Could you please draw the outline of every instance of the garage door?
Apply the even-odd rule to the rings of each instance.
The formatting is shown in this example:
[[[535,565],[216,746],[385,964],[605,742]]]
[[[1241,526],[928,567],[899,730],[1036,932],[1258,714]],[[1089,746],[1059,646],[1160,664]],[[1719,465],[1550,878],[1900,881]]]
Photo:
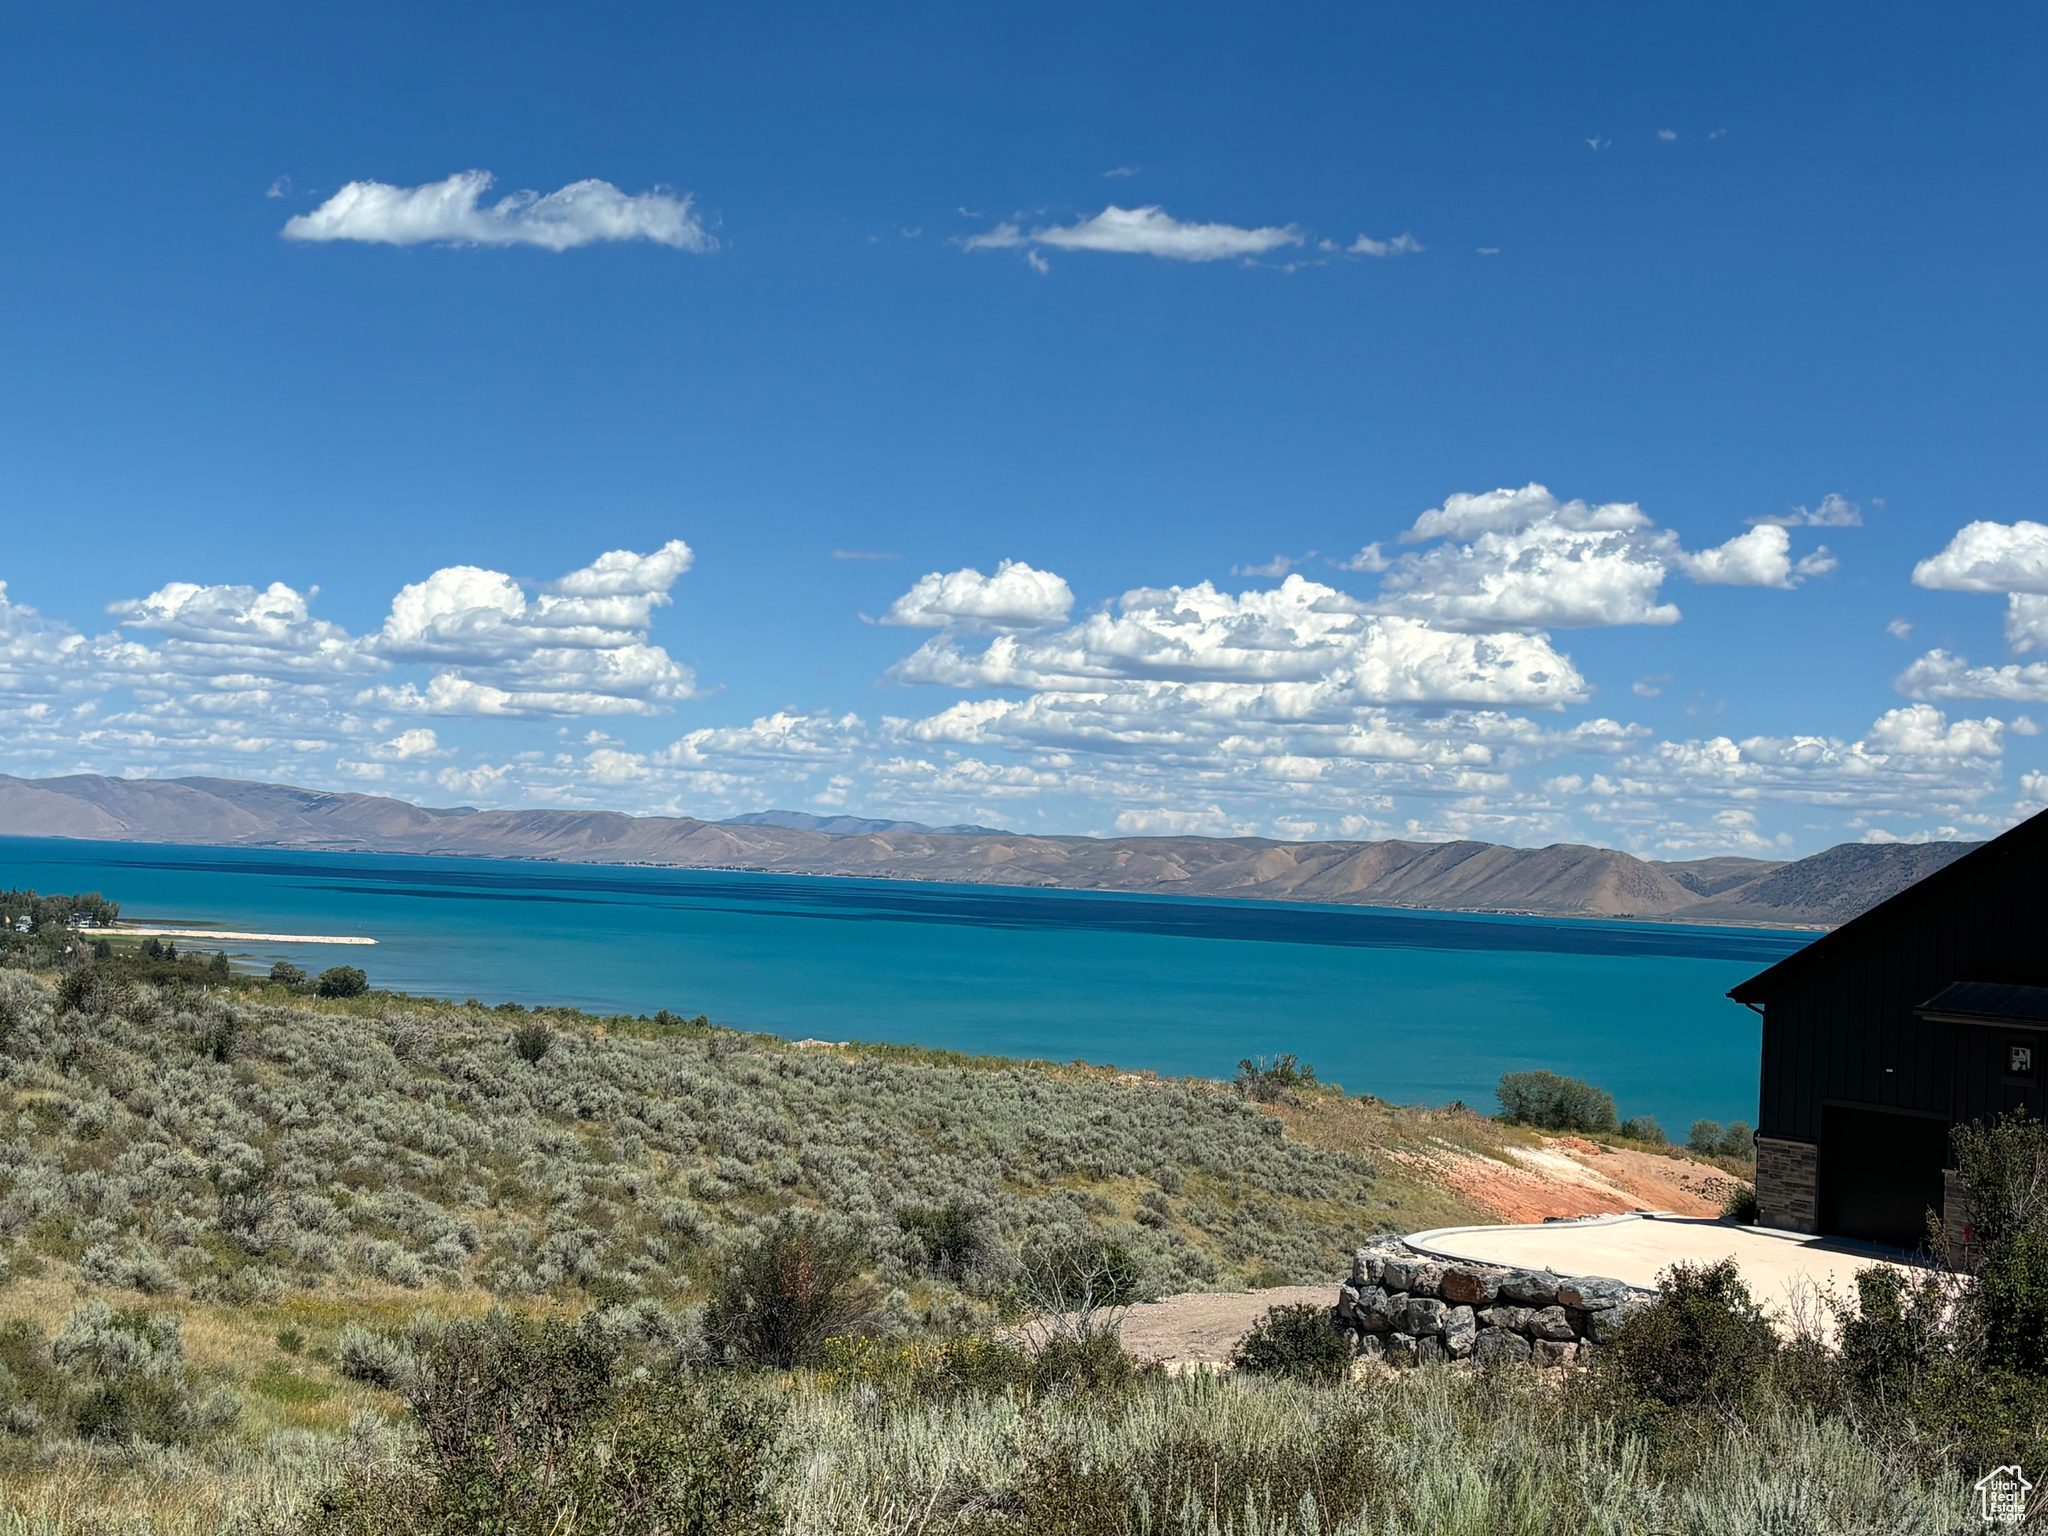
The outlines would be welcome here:
[[[1819,1158],[1820,1230],[1825,1234],[1912,1248],[1922,1247],[1927,1241],[1927,1213],[1942,1211],[1948,1124],[1942,1120],[1885,1112],[1828,1106],[1824,1109]]]

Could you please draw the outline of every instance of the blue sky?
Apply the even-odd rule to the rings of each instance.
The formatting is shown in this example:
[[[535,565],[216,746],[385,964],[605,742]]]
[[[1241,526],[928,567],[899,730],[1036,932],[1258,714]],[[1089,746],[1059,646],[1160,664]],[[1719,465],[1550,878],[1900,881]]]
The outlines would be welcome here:
[[[221,773],[481,805],[557,804],[720,816],[774,805],[1041,829],[1596,841],[1657,854],[1805,852],[1849,838],[1987,834],[2048,803],[2048,512],[2041,505],[2044,22],[2027,7],[1298,7],[1284,18],[1224,7],[300,8],[21,6],[0,22],[0,519],[0,768],[16,773]]]

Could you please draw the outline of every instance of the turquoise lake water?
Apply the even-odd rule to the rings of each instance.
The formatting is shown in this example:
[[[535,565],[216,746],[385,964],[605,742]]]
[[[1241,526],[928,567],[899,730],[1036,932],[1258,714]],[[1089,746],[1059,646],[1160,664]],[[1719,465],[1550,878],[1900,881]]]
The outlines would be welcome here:
[[[377,948],[231,944],[229,954],[256,964],[363,965],[376,985],[419,994],[638,1013],[663,1009],[796,1038],[879,1040],[1225,1077],[1241,1057],[1293,1052],[1328,1081],[1404,1103],[1460,1100],[1491,1112],[1500,1073],[1537,1066],[1588,1079],[1614,1092],[1623,1114],[1649,1113],[1680,1136],[1694,1118],[1755,1120],[1759,1021],[1723,995],[1732,985],[1802,945],[1809,935],[1649,924],[1490,917],[1327,906],[546,863],[0,838],[0,884],[56,892],[96,890],[120,903],[124,919],[375,938]]]

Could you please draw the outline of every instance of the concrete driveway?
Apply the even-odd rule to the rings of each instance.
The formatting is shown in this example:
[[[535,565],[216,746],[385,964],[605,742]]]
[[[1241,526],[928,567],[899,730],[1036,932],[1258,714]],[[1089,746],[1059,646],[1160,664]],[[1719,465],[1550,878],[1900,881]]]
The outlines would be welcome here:
[[[1637,1212],[1528,1225],[1446,1228],[1409,1236],[1408,1246],[1437,1259],[1458,1259],[1583,1276],[1603,1276],[1644,1288],[1654,1287],[1658,1274],[1677,1261],[1703,1265],[1733,1257],[1756,1300],[1784,1321],[1814,1314],[1818,1294],[1853,1297],[1855,1273],[1881,1263],[1912,1269],[1914,1259],[1898,1249],[1761,1228],[1737,1226],[1714,1219]],[[1826,1318],[1814,1317],[1825,1331]]]

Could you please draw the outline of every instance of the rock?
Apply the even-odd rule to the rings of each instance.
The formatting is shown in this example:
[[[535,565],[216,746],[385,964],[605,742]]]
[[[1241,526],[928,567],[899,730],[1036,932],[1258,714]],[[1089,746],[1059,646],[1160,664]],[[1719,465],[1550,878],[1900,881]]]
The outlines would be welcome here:
[[[1383,1357],[1385,1352],[1381,1337],[1375,1334],[1365,1334],[1359,1338],[1357,1348],[1358,1358],[1370,1362],[1379,1362]]]
[[[1557,1300],[1564,1306],[1590,1312],[1608,1309],[1620,1304],[1631,1294],[1629,1288],[1620,1282],[1602,1278],[1574,1277],[1564,1280],[1558,1287]]]
[[[1528,1319],[1525,1331],[1533,1338],[1558,1342],[1566,1342],[1574,1340],[1576,1336],[1561,1306],[1553,1305],[1533,1312]]]
[[[1386,1336],[1385,1347],[1385,1357],[1388,1363],[1396,1365],[1413,1365],[1416,1360],[1416,1339],[1403,1333],[1395,1332]]]
[[[1627,1320],[1643,1311],[1650,1303],[1633,1301],[1616,1307],[1595,1312],[1590,1315],[1588,1335],[1595,1343],[1604,1344],[1611,1342],[1620,1328]]]
[[[1446,1358],[1446,1351],[1441,1340],[1433,1336],[1418,1339],[1416,1346],[1416,1356],[1417,1364],[1440,1363]]]
[[[1405,1294],[1390,1296],[1379,1287],[1372,1287],[1361,1294],[1356,1315],[1358,1325],[1369,1331],[1385,1331],[1400,1325],[1408,1299]]]
[[[1534,1363],[1541,1367],[1556,1367],[1570,1363],[1576,1355],[1577,1342],[1562,1342],[1546,1339],[1542,1339],[1535,1342],[1532,1348]]]
[[[1531,1345],[1514,1334],[1498,1328],[1487,1328],[1477,1332],[1472,1351],[1473,1358],[1483,1363],[1498,1361],[1528,1361],[1531,1357]]]
[[[1383,1263],[1377,1280],[1390,1292],[1408,1292],[1414,1289],[1414,1277],[1421,1264],[1420,1260],[1387,1258]]]
[[[1471,1306],[1457,1306],[1447,1314],[1444,1325],[1444,1347],[1452,1359],[1464,1359],[1471,1353],[1477,1332],[1476,1316]]]
[[[1582,1337],[1587,1333],[1593,1313],[1571,1306],[1565,1306],[1563,1309],[1568,1322],[1574,1334]]]
[[[1444,1322],[1449,1310],[1442,1301],[1431,1298],[1416,1297],[1408,1301],[1401,1326],[1404,1332],[1418,1336],[1435,1336],[1443,1331]]]
[[[1505,1304],[1498,1304],[1477,1313],[1478,1320],[1482,1325],[1518,1333],[1526,1328],[1531,1309]]]
[[[1544,1273],[1517,1269],[1502,1279],[1498,1291],[1499,1298],[1516,1304],[1539,1308],[1555,1305],[1559,1300],[1557,1277]]]
[[[1353,1320],[1357,1317],[1360,1289],[1354,1285],[1347,1284],[1341,1288],[1336,1308],[1336,1315],[1338,1319],[1348,1322]]]
[[[1497,1299],[1499,1288],[1499,1275],[1469,1268],[1455,1267],[1446,1270],[1440,1283],[1439,1293],[1445,1301],[1455,1304],[1482,1306],[1490,1304]]]
[[[1366,1286],[1378,1284],[1381,1279],[1384,1256],[1375,1249],[1361,1248],[1355,1251],[1350,1284],[1361,1289]]]

